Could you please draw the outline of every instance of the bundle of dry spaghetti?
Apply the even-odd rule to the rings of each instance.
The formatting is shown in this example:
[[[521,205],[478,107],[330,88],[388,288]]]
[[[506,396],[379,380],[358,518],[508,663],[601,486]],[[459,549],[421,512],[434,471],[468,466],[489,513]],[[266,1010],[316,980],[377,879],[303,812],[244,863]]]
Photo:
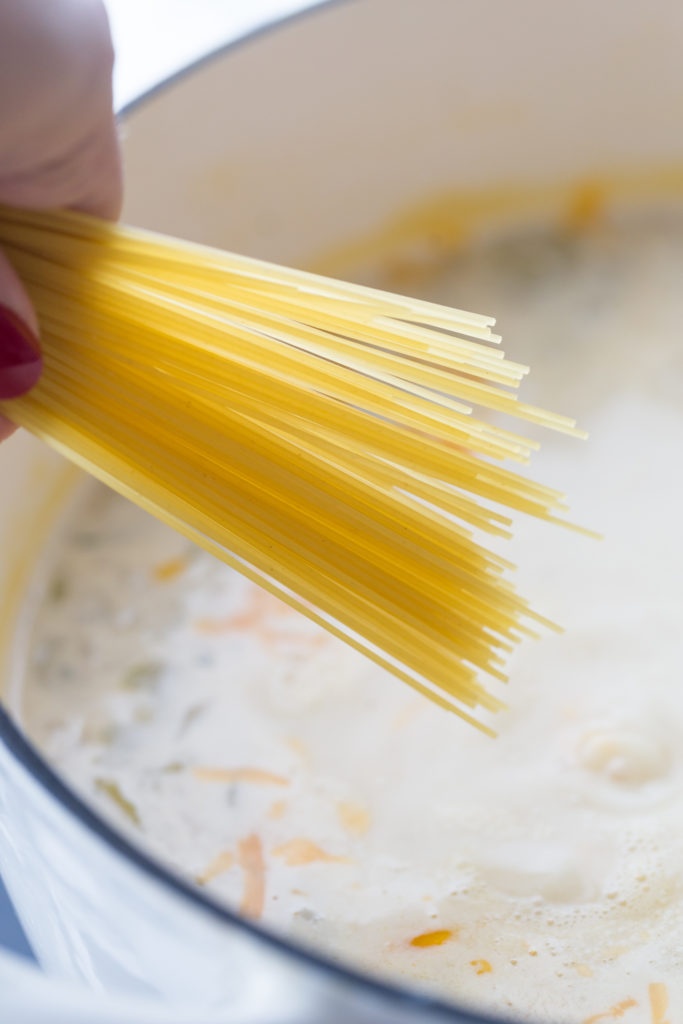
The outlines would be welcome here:
[[[362,651],[431,698],[474,722],[468,709],[502,707],[481,682],[482,672],[501,679],[506,657],[537,616],[511,586],[508,563],[486,548],[485,534],[507,534],[512,520],[498,505],[554,520],[564,510],[562,496],[502,466],[507,459],[525,464],[536,444],[473,414],[475,406],[578,435],[573,421],[519,403],[514,391],[526,371],[493,346],[492,319],[304,273],[71,214],[0,211],[0,240],[27,286],[40,316],[45,368],[41,383],[26,397],[1,404],[3,412],[98,477]]]

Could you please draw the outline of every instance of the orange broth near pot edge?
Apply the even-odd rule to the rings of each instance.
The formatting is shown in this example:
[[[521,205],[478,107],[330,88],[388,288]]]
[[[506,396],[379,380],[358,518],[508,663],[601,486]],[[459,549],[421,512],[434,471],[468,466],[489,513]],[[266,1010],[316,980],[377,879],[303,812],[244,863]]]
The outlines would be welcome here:
[[[495,313],[510,356],[533,366],[524,399],[569,411],[592,433],[588,445],[546,437],[534,474],[570,491],[578,519],[605,532],[603,544],[523,520],[505,554],[515,560],[533,604],[567,627],[565,635],[527,644],[513,659],[507,712],[497,716],[495,742],[410,692],[394,679],[139,511],[96,485],[85,485],[69,519],[38,570],[44,584],[26,655],[23,719],[30,734],[69,781],[124,830],[232,906],[342,962],[437,991],[453,1001],[530,1020],[664,1024],[683,1011],[683,698],[677,685],[682,660],[683,492],[679,472],[683,433],[683,217],[646,215],[602,223],[596,198],[576,215],[583,229],[520,227],[443,257],[418,282],[424,298]]]

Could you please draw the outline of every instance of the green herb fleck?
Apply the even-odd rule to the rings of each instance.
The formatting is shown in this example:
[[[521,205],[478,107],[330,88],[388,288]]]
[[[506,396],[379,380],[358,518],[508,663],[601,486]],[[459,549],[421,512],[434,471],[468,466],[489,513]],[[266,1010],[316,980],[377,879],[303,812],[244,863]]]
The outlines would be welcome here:
[[[77,546],[81,548],[91,548],[98,545],[101,541],[101,534],[97,533],[98,532],[83,530],[85,531],[79,531],[73,534],[70,539]]]
[[[46,596],[48,604],[56,604],[62,601],[67,596],[68,588],[66,578],[60,575],[56,575],[49,583]]]
[[[86,722],[83,731],[82,737],[85,742],[107,747],[112,746],[119,737],[121,730],[119,726],[113,722],[108,721],[103,723],[98,720],[91,722]]]
[[[154,690],[158,685],[165,667],[164,662],[153,660],[133,664],[125,673],[120,684],[122,689],[131,691]]]
[[[191,706],[183,717],[178,728],[177,735],[182,736],[207,709],[207,704],[202,703]]]

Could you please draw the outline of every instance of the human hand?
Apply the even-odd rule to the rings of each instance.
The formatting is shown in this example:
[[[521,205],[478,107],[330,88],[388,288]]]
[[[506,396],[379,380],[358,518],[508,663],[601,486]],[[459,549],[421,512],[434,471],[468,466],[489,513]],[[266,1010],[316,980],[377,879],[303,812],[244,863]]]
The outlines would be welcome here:
[[[110,219],[118,218],[122,199],[122,175],[115,119],[112,110],[112,81],[113,53],[106,11],[101,0],[0,0],[0,203],[36,209],[66,207]],[[33,307],[17,275],[0,249],[0,400],[19,396],[36,383],[41,371],[38,321]],[[13,431],[13,426],[0,416],[0,441]]]

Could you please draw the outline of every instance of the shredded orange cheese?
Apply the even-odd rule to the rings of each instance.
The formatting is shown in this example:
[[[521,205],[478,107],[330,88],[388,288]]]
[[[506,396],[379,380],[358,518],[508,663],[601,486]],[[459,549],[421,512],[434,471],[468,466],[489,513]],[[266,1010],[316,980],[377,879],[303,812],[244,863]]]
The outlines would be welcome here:
[[[361,836],[368,832],[370,825],[370,816],[368,811],[362,805],[351,802],[340,802],[337,806],[338,817],[343,827],[351,834],[357,836]]]
[[[295,838],[277,847],[273,851],[274,856],[282,858],[288,866],[302,866],[317,862],[336,863],[349,863],[348,858],[329,854],[314,842],[304,838]]]
[[[258,918],[262,915],[265,898],[265,866],[262,841],[257,835],[252,834],[238,843],[238,861],[244,875],[244,880],[242,900],[240,906],[240,912],[246,916],[253,918]]]
[[[470,960],[470,965],[474,967],[476,975],[481,975],[489,973],[492,973],[493,969],[491,963],[485,959],[476,959],[471,961]]]
[[[323,631],[304,633],[297,639],[289,627],[288,619],[294,614],[294,609],[265,590],[258,587],[252,587],[249,592],[248,601],[243,609],[233,614],[221,617],[204,617],[194,621],[194,629],[201,634],[211,636],[218,636],[231,633],[242,633],[251,631],[264,646],[271,648],[283,643],[290,645],[294,642],[298,642],[308,650],[313,651],[329,643],[329,634]]]
[[[187,558],[182,556],[157,564],[153,570],[153,578],[158,582],[167,582],[175,578],[181,574],[186,570],[188,563]]]
[[[599,1021],[613,1019],[621,1019],[628,1009],[638,1006],[637,1000],[629,997],[603,1012],[594,1015],[584,1020],[582,1024],[595,1024]]]
[[[207,884],[233,867],[235,860],[234,854],[229,850],[225,850],[218,854],[209,864],[196,880],[198,884],[203,885]]]
[[[659,982],[649,984],[649,996],[652,1024],[670,1024],[670,1020],[666,1016],[668,1011],[669,1001],[668,990],[666,984]]]
[[[245,607],[235,614],[217,618],[207,617],[196,620],[195,627],[198,632],[209,634],[219,634],[236,631],[254,630],[258,632],[269,632],[268,627],[270,619],[290,616],[294,614],[293,609],[282,601],[266,591],[253,586],[249,592],[249,600]]]
[[[236,782],[245,782],[260,785],[270,785],[285,786],[289,785],[289,781],[286,777],[261,769],[250,767],[225,768],[206,766],[197,766],[192,769],[194,777],[202,781],[228,784]]]
[[[443,944],[453,937],[453,931],[449,929],[442,929],[420,934],[414,937],[410,941],[410,945],[419,948],[423,948],[435,946],[439,946]]]
[[[282,818],[286,812],[287,808],[287,801],[282,800],[272,802],[267,813],[269,819],[274,820],[278,820]]]

